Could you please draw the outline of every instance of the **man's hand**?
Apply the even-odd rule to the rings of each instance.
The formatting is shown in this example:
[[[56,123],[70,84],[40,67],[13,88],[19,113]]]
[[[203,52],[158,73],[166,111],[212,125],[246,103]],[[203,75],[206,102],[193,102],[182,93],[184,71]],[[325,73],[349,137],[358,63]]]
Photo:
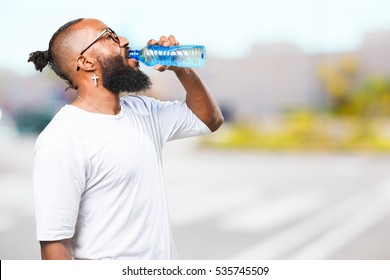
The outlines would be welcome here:
[[[71,248],[71,243],[70,239],[63,239],[65,240],[51,241],[40,241],[41,247],[41,254],[42,260],[70,260],[72,259]]]
[[[167,47],[171,46],[175,46],[179,45],[179,43],[173,35],[169,35],[168,37],[164,36],[161,36],[159,40],[159,41],[152,39],[148,41],[147,45],[159,45]],[[164,66],[159,64],[154,67],[157,71],[158,71],[162,72],[166,70],[171,70],[176,72],[176,71],[180,70],[180,67],[172,66]]]

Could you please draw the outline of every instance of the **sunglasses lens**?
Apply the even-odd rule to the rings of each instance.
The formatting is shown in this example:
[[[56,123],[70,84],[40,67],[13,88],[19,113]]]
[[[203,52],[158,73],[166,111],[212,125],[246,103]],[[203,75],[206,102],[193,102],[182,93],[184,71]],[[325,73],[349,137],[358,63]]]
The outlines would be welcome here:
[[[118,35],[111,29],[109,27],[108,30],[109,34],[115,42],[119,43],[119,39]]]

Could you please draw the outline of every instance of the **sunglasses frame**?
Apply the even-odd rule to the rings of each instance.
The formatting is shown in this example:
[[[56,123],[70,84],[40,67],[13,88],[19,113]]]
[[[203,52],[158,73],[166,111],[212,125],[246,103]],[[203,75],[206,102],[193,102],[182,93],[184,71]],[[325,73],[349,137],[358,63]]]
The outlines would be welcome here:
[[[105,34],[108,33],[111,38],[117,43],[119,43],[119,38],[117,34],[110,28],[107,27],[86,47],[81,51],[80,55],[82,55],[84,53]]]

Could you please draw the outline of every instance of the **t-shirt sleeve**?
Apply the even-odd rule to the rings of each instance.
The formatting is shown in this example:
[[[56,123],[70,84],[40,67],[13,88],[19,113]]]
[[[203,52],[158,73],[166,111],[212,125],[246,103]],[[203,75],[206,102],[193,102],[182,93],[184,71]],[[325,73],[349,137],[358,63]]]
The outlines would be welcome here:
[[[194,136],[202,135],[206,134],[211,133],[210,129],[192,112],[185,102],[160,101],[155,99],[150,99],[153,105],[153,109],[155,117],[160,128],[161,135],[163,142]]]
[[[41,145],[36,148],[34,159],[33,182],[33,191],[35,204],[36,226],[37,239],[41,241],[51,241],[65,239],[73,237],[75,229],[81,196],[85,185],[85,173],[80,162],[71,154],[61,149],[47,145]]]

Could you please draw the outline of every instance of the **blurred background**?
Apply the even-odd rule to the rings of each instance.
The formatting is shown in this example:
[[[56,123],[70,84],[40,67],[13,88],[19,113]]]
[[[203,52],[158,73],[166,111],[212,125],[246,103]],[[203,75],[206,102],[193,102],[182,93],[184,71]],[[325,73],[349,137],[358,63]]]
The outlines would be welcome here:
[[[66,89],[66,85],[48,69],[38,74],[32,64],[27,63],[28,53],[37,50],[46,50],[51,36],[64,23],[80,17],[99,18],[119,34],[128,38],[133,49],[142,48],[149,39],[173,33],[181,44],[204,44],[207,48],[207,65],[197,70],[217,98],[225,117],[225,123],[219,131],[210,136],[168,143],[164,151],[164,163],[171,220],[177,247],[182,259],[390,259],[390,211],[390,49],[390,1],[368,0],[301,0],[181,1],[135,0],[85,1],[0,1],[1,50],[0,55],[0,259],[39,259],[40,255],[35,233],[31,175],[34,143],[37,136],[61,107],[74,99],[75,93]],[[184,99],[183,91],[172,73],[159,73],[142,65],[141,69],[151,76],[154,86],[145,94],[165,100]]]

